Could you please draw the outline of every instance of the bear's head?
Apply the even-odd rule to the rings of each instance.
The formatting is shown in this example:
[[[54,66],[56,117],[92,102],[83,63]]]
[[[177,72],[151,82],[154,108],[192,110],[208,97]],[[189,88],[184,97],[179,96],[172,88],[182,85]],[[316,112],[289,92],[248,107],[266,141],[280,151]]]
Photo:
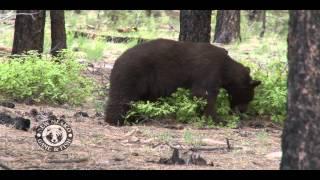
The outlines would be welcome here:
[[[235,112],[239,111],[237,112],[243,113],[247,111],[247,108],[249,104],[253,99],[254,95],[254,90],[257,86],[261,84],[261,81],[257,80],[253,80],[250,76],[250,69],[246,67],[244,68],[245,72],[242,72],[243,77],[237,77],[238,81],[231,87],[227,89],[229,96],[229,100],[231,109]]]

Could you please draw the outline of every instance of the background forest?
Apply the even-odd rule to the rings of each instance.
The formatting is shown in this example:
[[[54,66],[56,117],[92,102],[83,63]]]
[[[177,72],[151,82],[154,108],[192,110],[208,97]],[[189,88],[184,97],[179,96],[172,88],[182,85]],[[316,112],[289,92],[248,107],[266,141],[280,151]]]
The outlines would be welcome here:
[[[318,67],[313,58],[317,56],[317,44],[314,40],[318,33],[319,11],[255,10],[91,10],[0,10],[0,125],[0,140],[0,168],[5,169],[278,169],[283,157],[282,169],[318,169],[320,164],[312,161],[300,161],[298,154],[302,151],[307,152],[309,160],[318,155],[311,150],[318,144],[307,139],[316,139],[318,125],[314,122],[317,116],[310,109],[315,110],[317,103],[307,103],[316,98],[314,85],[319,81],[305,81],[307,73],[299,68],[309,68],[310,77],[316,77],[318,71],[310,67]],[[138,44],[158,38],[170,39],[180,41],[207,42],[226,49],[232,58],[250,68],[252,77],[263,82],[256,88],[254,100],[250,104],[248,113],[230,113],[228,94],[223,90],[219,93],[217,112],[228,124],[215,124],[213,119],[201,116],[198,109],[203,109],[206,103],[203,99],[192,98],[189,89],[179,89],[169,97],[163,97],[155,101],[139,101],[131,103],[131,109],[126,116],[126,127],[113,127],[103,121],[103,113],[110,89],[109,77],[115,61],[122,53]],[[35,143],[33,131],[43,120],[53,116],[65,119],[73,128],[75,138],[73,144],[65,151],[53,154],[44,151]],[[302,91],[308,95],[305,99],[294,99]],[[298,143],[309,142],[308,147],[301,150]],[[307,136],[290,136],[292,132],[298,132]],[[23,117],[28,123],[24,124],[16,117]],[[313,128],[306,127],[310,119]],[[282,134],[282,130],[287,124],[288,129]],[[294,67],[291,74],[288,65]],[[291,157],[296,161],[287,161]],[[304,117],[300,112],[309,115]],[[304,81],[309,85],[303,86]]]

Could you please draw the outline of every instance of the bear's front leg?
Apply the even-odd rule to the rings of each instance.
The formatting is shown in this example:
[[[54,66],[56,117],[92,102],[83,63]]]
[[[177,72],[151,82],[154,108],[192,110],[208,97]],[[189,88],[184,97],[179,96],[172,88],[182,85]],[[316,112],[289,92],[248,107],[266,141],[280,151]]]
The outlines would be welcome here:
[[[209,116],[217,123],[223,122],[223,119],[222,119],[217,115],[216,102],[219,91],[218,89],[213,89],[215,90],[208,91],[207,100],[207,104],[205,108],[204,114],[206,117],[210,117]]]
[[[207,100],[207,104],[204,110],[204,115],[207,117],[211,117],[216,123],[223,122],[223,120],[219,117],[218,116],[216,112],[216,101],[219,91],[219,89],[216,89],[208,91],[207,92],[206,88],[201,88],[201,86],[193,86],[192,91],[192,96],[196,96],[196,97],[205,99]]]

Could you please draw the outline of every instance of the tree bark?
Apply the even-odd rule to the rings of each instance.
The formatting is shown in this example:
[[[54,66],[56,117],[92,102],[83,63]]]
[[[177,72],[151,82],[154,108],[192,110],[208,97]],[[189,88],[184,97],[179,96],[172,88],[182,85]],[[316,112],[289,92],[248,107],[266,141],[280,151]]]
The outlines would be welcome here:
[[[66,38],[65,19],[64,14],[64,10],[50,10],[51,26],[51,49],[50,53],[55,56],[60,51],[67,48]]]
[[[264,10],[262,16],[262,30],[260,34],[260,38],[264,37],[264,35],[266,28],[266,10]]]
[[[147,17],[151,17],[151,10],[145,10],[146,15]]]
[[[219,43],[228,44],[237,39],[241,40],[240,33],[240,10],[218,10],[216,19],[217,19],[216,23],[214,39],[214,42]]]
[[[288,82],[288,117],[285,123],[282,138],[282,149],[283,153],[280,168],[285,170],[300,169],[320,169],[320,12],[316,10],[312,11],[308,10],[295,10],[289,12],[288,55],[288,63],[289,67]]]
[[[35,50],[42,54],[43,50],[44,38],[45,16],[45,10],[17,10],[17,13],[15,22],[14,39],[12,51],[12,54],[20,54],[30,50]]]
[[[249,21],[262,21],[263,19],[263,15],[265,11],[266,10],[249,10],[248,13],[248,17]]]
[[[183,41],[202,42],[210,42],[211,22],[211,10],[181,10],[180,13],[180,28],[179,41]]]

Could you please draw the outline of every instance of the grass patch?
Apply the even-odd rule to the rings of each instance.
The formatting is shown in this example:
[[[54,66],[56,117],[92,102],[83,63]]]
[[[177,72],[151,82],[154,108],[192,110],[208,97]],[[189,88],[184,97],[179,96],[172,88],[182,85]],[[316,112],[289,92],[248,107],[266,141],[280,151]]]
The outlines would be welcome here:
[[[195,147],[198,147],[204,144],[202,142],[202,138],[199,134],[193,133],[189,130],[184,130],[183,135],[183,139],[185,143],[191,145]]]
[[[90,61],[95,61],[103,59],[104,51],[106,48],[106,42],[102,41],[104,40],[96,39],[88,39],[84,37],[73,38],[73,34],[70,33],[68,37],[67,43],[70,48],[70,49],[84,53],[84,58]]]

